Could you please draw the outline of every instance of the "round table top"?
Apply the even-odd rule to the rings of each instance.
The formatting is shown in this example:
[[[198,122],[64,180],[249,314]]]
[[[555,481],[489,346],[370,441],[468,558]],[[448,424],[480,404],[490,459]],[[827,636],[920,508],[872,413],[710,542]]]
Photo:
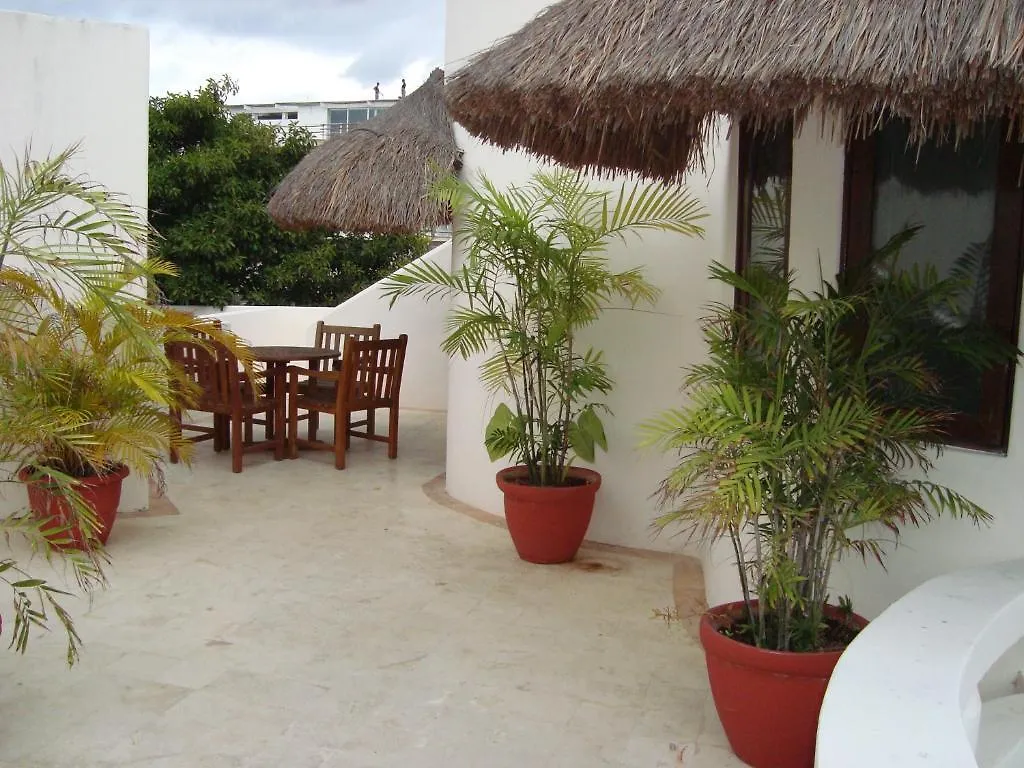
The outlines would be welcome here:
[[[255,346],[250,348],[255,361],[270,363],[284,363],[301,360],[316,360],[333,359],[341,357],[341,352],[332,349],[309,346]]]

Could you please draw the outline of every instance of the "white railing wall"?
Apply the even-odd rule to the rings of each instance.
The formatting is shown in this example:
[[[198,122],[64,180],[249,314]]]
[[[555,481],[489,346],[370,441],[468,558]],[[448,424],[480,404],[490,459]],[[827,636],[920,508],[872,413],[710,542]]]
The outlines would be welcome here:
[[[410,337],[402,384],[401,397],[402,407],[442,411],[447,408],[448,361],[440,349],[444,317],[447,307],[445,302],[426,302],[415,298],[405,299],[390,309],[378,282],[336,307],[291,307],[261,306],[229,307],[221,311],[201,312],[206,315],[220,319],[228,328],[252,345],[308,345],[313,343],[316,324],[321,320],[329,324],[354,325],[371,325],[380,322],[383,337],[396,337],[404,332]],[[420,261],[428,260],[446,269],[451,267],[451,241],[441,244],[423,256]]]
[[[819,719],[816,768],[909,768],[920,765],[930,768],[1003,768],[1024,765],[1024,699],[1019,694],[983,701],[978,687],[985,681],[990,690],[1009,690],[1021,659],[1008,658],[1024,636],[1024,559],[950,573],[933,579],[902,597],[873,620],[843,654],[830,682]],[[1003,681],[985,680],[995,670],[1007,678]]]

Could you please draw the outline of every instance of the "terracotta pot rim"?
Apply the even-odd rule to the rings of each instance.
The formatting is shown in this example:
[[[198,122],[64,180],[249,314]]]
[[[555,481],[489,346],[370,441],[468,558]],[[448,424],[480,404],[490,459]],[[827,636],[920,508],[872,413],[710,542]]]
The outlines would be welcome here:
[[[525,476],[528,468],[524,465],[517,465],[500,469],[495,476],[497,486],[507,493],[510,489],[527,489],[531,492],[556,493],[579,492],[583,489],[597,491],[602,483],[602,476],[595,470],[583,467],[572,466],[568,468],[567,475],[585,480],[585,485],[553,486],[539,486],[510,482],[513,478]]]
[[[714,606],[705,611],[700,620],[700,639],[705,650],[734,663],[765,669],[771,669],[790,674],[814,675],[816,669],[826,667],[831,669],[844,650],[808,651],[782,651],[757,647],[729,637],[719,632],[716,617],[724,615],[734,615],[745,608],[746,604],[742,600]],[[862,629],[869,621],[854,612],[851,619]],[[839,611],[839,607],[828,604],[825,609],[830,612]]]
[[[129,467],[124,464],[119,464],[115,470],[103,475],[95,475],[79,478],[75,478],[79,484],[93,487],[106,485],[126,478],[130,473]],[[32,482],[28,477],[33,467],[27,466],[21,469],[18,474],[18,479],[23,482]],[[43,475],[34,482],[43,481],[48,475]],[[45,471],[46,467],[38,467]]]

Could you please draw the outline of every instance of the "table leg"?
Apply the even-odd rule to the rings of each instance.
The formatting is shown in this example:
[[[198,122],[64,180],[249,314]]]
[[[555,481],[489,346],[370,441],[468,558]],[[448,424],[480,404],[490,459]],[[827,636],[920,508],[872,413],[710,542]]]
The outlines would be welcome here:
[[[283,403],[287,396],[287,363],[275,363],[273,367],[272,376],[268,376],[268,381],[273,380],[273,393],[277,393]],[[287,428],[286,419],[282,416],[287,411],[283,408],[277,408],[272,414],[268,414],[268,425],[274,424],[274,429],[280,430],[287,440]],[[267,440],[273,439],[274,435],[272,430],[268,428]],[[274,423],[277,418],[278,414],[283,414],[280,418],[280,423]]]
[[[280,391],[278,382],[279,370],[282,366],[278,363],[274,362],[268,362],[267,364],[265,385],[267,397],[272,397],[276,392]],[[276,426],[274,422],[275,414],[272,410],[266,414],[265,440],[273,440]]]
[[[319,423],[319,412],[312,410],[308,410],[308,424],[307,437],[310,442],[315,442],[317,438],[317,434]],[[320,360],[308,360],[310,370],[319,372],[320,368]],[[311,379],[308,385],[313,386],[313,382]]]

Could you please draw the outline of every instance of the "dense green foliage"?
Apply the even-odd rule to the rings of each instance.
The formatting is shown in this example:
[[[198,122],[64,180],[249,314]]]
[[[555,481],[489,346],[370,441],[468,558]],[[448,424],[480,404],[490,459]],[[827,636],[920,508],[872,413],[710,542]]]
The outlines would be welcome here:
[[[960,295],[973,286],[956,273],[941,279],[933,267],[902,269],[899,252],[915,232],[912,228],[893,238],[861,271],[845,273],[834,285],[823,280],[817,292],[806,294],[793,290],[793,276],[775,268],[753,265],[744,276],[714,264],[711,277],[750,297],[744,305],[714,304],[703,328],[709,356],[687,378],[689,402],[645,424],[647,440],[679,458],[660,489],[667,510],[657,524],[680,526],[706,539],[730,541],[734,551],[750,624],[741,633],[760,647],[789,651],[820,651],[827,636],[824,614],[833,563],[846,552],[883,561],[885,542],[897,539],[904,525],[921,525],[942,512],[980,524],[990,518],[984,510],[957,492],[928,480],[955,394],[931,360],[944,359],[973,371],[1013,362],[1017,351],[983,327],[957,322],[936,322],[960,305]]]
[[[229,78],[209,82],[195,93],[171,94],[150,100],[149,204],[151,225],[161,234],[160,256],[177,267],[179,276],[161,278],[159,283],[170,303],[211,305],[242,304],[334,306],[427,249],[424,237],[343,235],[316,231],[293,233],[280,229],[267,215],[266,204],[275,186],[315,144],[305,129],[283,129],[258,124],[246,115],[230,116],[225,107],[226,98],[237,90]]]
[[[607,409],[597,399],[613,387],[601,352],[584,346],[576,337],[580,330],[596,322],[604,308],[618,300],[654,303],[659,291],[645,280],[641,266],[616,273],[605,252],[609,243],[655,229],[693,236],[701,235],[702,205],[680,187],[625,185],[616,193],[596,189],[573,171],[536,172],[527,183],[500,190],[482,174],[477,186],[450,178],[438,186],[437,194],[452,203],[459,223],[455,236],[467,255],[463,266],[452,273],[430,263],[412,265],[385,282],[385,292],[393,301],[402,296],[454,297],[457,303],[448,315],[444,352],[464,358],[486,353],[480,377],[489,389],[508,398],[510,403],[499,403],[484,433],[491,461],[507,456],[526,466],[532,485],[557,486],[566,483],[566,472],[576,457],[592,462],[597,448],[608,448],[600,413]]]

